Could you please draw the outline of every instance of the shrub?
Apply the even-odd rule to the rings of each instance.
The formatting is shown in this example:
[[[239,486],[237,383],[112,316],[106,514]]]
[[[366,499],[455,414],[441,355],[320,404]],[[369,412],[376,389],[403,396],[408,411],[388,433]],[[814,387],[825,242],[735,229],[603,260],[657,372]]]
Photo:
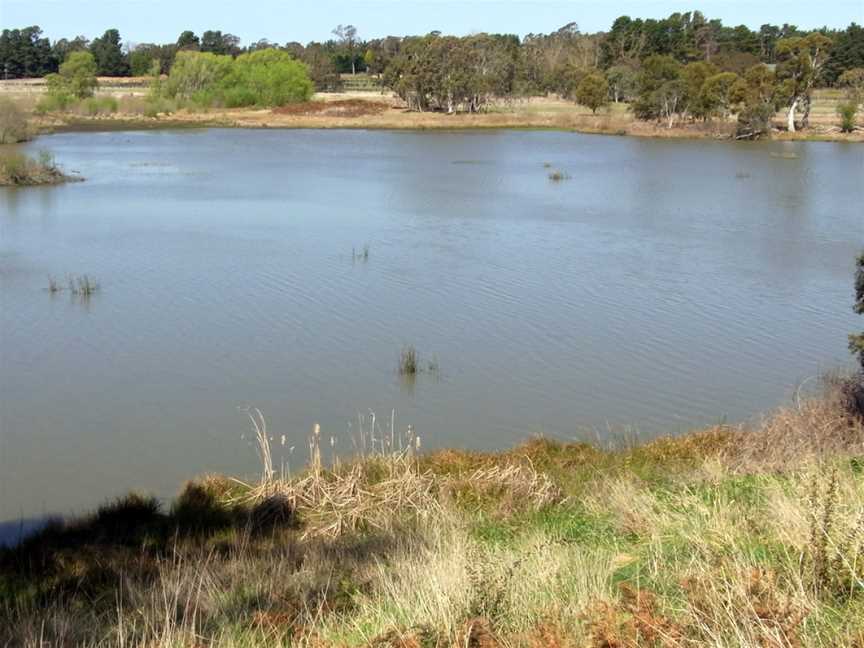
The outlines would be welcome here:
[[[28,127],[26,118],[24,114],[16,104],[10,99],[0,99],[0,144],[12,144],[24,141],[29,137]]]
[[[49,94],[52,90],[52,84],[57,91],[69,93],[76,98],[82,99],[92,97],[98,84],[96,77],[97,67],[93,55],[85,51],[76,51],[70,53],[66,60],[60,67],[58,75],[49,75]]]
[[[838,114],[841,118],[841,128],[842,132],[851,133],[855,128],[855,118],[858,110],[858,106],[856,102],[850,100],[839,104],[836,109]]]
[[[221,56],[207,52],[181,51],[177,54],[168,78],[164,83],[161,91],[169,98],[190,99],[195,95],[213,89],[231,72],[233,62],[230,56]]]
[[[39,100],[36,106],[36,112],[40,114],[51,112],[65,111],[70,106],[74,103],[75,99],[72,95],[64,92],[51,92],[49,89],[49,93]]]
[[[102,97],[91,97],[85,100],[82,105],[83,112],[88,115],[93,116],[111,113],[116,113],[118,109],[118,102],[114,97],[108,96]]]
[[[588,74],[582,80],[577,87],[575,93],[576,102],[587,107],[595,114],[598,108],[608,104],[609,85],[605,78],[599,74]]]
[[[242,105],[280,106],[285,104],[310,100],[313,92],[313,86],[308,74],[308,70],[304,64],[295,60],[286,52],[274,49],[263,49],[239,56],[234,63],[234,71],[224,82],[226,89],[239,90],[235,97],[243,101]]]
[[[204,109],[219,105],[228,107],[255,106],[278,106],[293,102],[306,101],[312,96],[313,88],[306,66],[295,60],[286,52],[273,49],[265,49],[242,55],[235,60],[228,56],[221,56],[210,53],[187,51],[179,52],[167,80],[162,84],[155,84],[151,89],[151,97],[163,96],[189,101],[195,107]]]

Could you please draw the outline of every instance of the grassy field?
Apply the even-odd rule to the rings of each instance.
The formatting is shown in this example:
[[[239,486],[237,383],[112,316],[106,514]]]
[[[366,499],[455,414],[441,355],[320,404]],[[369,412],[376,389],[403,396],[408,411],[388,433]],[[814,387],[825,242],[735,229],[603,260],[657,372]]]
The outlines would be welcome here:
[[[536,439],[505,453],[487,454],[453,450],[417,455],[416,440],[387,432],[360,444],[368,450],[351,461],[329,467],[322,466],[320,431],[311,435],[309,469],[295,476],[279,474],[271,464],[266,426],[259,415],[252,416],[262,456],[262,476],[254,484],[211,475],[189,483],[167,511],[148,496],[130,495],[105,505],[89,517],[49,527],[17,548],[0,552],[0,644],[16,646],[197,646],[552,647],[860,647],[864,641],[864,426],[836,386],[823,397],[802,401],[745,428],[723,426],[639,446],[610,449]]]
[[[717,120],[707,123],[679,123],[673,128],[634,119],[625,103],[613,104],[595,113],[572,102],[554,97],[536,97],[500,102],[481,114],[416,113],[408,111],[397,97],[386,91],[369,90],[337,93],[318,93],[311,102],[282,109],[226,109],[192,110],[180,108],[172,101],[147,102],[146,79],[104,80],[95,100],[80,102],[66,111],[37,115],[35,121],[40,129],[95,127],[102,128],[156,127],[217,125],[231,127],[441,129],[528,128],[571,130],[580,132],[672,138],[728,138],[734,131],[734,122]],[[775,118],[776,137],[783,139],[816,139],[850,141],[864,141],[864,129],[860,128],[850,134],[841,134],[835,108],[841,96],[833,90],[820,90],[815,93],[809,129],[796,133],[784,133],[785,115],[778,113]],[[0,95],[11,98],[33,114],[44,90],[44,85],[36,82],[0,82]]]

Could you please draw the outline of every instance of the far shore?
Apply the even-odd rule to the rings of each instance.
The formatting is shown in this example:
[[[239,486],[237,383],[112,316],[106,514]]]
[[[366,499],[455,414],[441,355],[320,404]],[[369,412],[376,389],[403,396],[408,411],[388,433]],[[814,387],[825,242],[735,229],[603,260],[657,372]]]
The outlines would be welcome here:
[[[179,110],[154,116],[145,114],[146,99],[137,87],[112,86],[101,89],[99,95],[111,95],[120,101],[117,112],[90,115],[67,112],[32,116],[37,132],[97,131],[205,127],[250,128],[435,130],[529,129],[552,130],[623,136],[728,140],[734,137],[735,123],[731,120],[715,120],[704,123],[677,123],[671,128],[661,124],[636,120],[625,103],[611,104],[594,114],[571,101],[555,97],[534,97],[498,103],[485,112],[473,114],[448,114],[437,112],[416,112],[407,110],[399,98],[388,92],[319,93],[309,102],[272,109],[212,109],[204,111]],[[853,133],[842,133],[834,110],[835,98],[829,91],[819,91],[815,100],[808,128],[792,134],[783,127],[783,115],[777,114],[772,140],[864,142],[864,128],[859,126]],[[40,93],[31,89],[24,94],[0,83],[0,92],[32,108]]]

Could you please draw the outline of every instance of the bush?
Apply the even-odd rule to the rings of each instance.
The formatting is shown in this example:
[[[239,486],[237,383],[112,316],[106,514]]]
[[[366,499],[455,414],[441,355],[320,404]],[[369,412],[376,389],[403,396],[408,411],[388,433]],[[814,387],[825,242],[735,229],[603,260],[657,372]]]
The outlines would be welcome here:
[[[72,95],[65,93],[49,93],[40,99],[34,110],[39,114],[44,114],[50,112],[61,112],[66,110],[76,101]]]
[[[76,51],[70,53],[66,60],[60,67],[58,75],[49,75],[49,94],[52,90],[52,84],[55,91],[69,94],[76,98],[81,99],[92,97],[98,84],[96,77],[97,67],[93,55],[85,51]]]
[[[576,89],[575,94],[576,102],[589,108],[596,114],[597,109],[608,104],[609,84],[601,74],[587,74],[579,84]]]
[[[12,100],[4,98],[0,100],[0,144],[12,144],[24,141],[29,138],[29,132],[26,118],[23,112]]]
[[[102,97],[90,97],[83,102],[82,107],[84,113],[91,116],[116,113],[118,109],[118,102],[114,97],[108,96]]]
[[[246,106],[279,106],[287,103],[305,101],[311,97],[313,88],[306,66],[292,58],[288,53],[273,49],[266,49],[239,56],[236,60],[228,56],[221,56],[210,53],[187,51],[179,52],[168,78],[161,87],[154,85],[151,94],[152,98],[163,96],[191,102],[194,107],[204,109],[215,106],[237,107]]]
[[[855,128],[855,119],[858,109],[857,103],[853,101],[847,101],[837,105],[837,112],[841,119],[841,128],[842,132],[851,133]]]
[[[241,101],[238,105],[279,106],[289,103],[307,101],[312,97],[313,85],[309,78],[306,66],[295,60],[286,52],[274,49],[263,49],[239,56],[234,63],[234,71],[224,82],[225,92],[231,91],[235,100]]]

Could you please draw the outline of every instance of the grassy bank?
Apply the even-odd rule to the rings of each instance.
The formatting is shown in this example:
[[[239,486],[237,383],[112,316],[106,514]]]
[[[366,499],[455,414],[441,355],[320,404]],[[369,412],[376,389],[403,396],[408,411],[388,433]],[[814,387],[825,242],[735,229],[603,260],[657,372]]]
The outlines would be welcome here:
[[[100,94],[114,99],[111,110],[92,109],[86,102],[62,112],[50,112],[32,117],[34,125],[41,132],[56,130],[111,130],[121,128],[160,128],[206,126],[261,128],[335,128],[444,130],[509,128],[562,130],[588,133],[663,138],[694,138],[729,139],[735,130],[734,122],[716,119],[707,123],[678,123],[671,129],[656,123],[636,120],[625,103],[613,104],[595,114],[571,101],[550,97],[535,97],[496,104],[486,112],[474,114],[452,114],[408,111],[399,99],[390,94],[377,92],[319,93],[310,101],[274,109],[222,109],[192,110],[180,107],[170,101],[151,102],[138,92],[115,89]],[[775,116],[776,138],[800,140],[864,141],[864,129],[859,127],[852,133],[840,133],[840,122],[835,110],[839,97],[829,91],[818,91],[814,99],[810,127],[795,134],[783,131],[784,115]],[[4,91],[0,81],[0,93],[12,98],[26,110],[35,112],[40,96],[39,92],[22,93],[11,86]]]
[[[827,396],[798,403],[746,428],[721,426],[684,436],[613,450],[536,439],[505,453],[489,454],[452,450],[416,455],[416,439],[380,441],[384,448],[328,469],[320,461],[320,434],[312,434],[309,469],[291,478],[273,471],[264,421],[255,417],[263,462],[261,480],[251,484],[213,475],[191,482],[167,511],[151,498],[131,495],[103,506],[90,517],[50,527],[17,548],[0,553],[0,642],[4,645],[245,646],[257,645],[418,647],[575,646],[861,646],[864,637],[864,427],[836,389]]]

